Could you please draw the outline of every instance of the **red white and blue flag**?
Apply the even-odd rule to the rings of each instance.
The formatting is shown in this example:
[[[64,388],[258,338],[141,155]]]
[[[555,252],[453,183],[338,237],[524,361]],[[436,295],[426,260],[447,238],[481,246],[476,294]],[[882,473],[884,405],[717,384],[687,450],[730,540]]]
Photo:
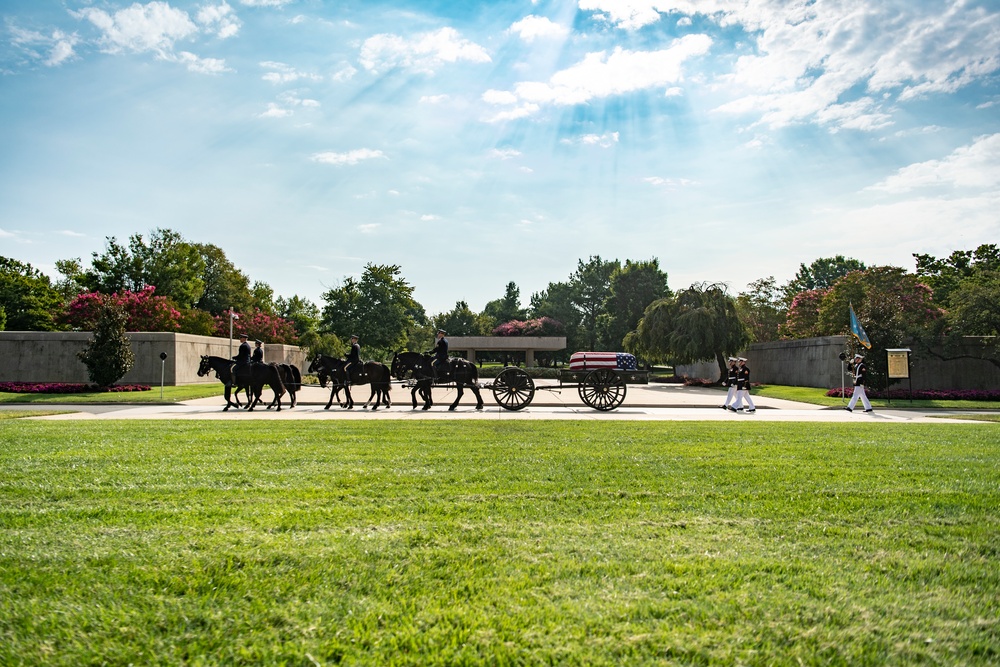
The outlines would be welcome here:
[[[637,362],[634,355],[621,352],[576,352],[571,355],[569,369],[574,370],[594,370],[600,368],[609,368],[623,370],[637,370]]]

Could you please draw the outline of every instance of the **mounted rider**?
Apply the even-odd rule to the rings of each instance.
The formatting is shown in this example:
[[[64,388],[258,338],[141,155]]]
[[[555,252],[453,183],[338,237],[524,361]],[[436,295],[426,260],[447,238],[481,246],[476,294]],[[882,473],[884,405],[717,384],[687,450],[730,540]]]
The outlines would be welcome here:
[[[248,342],[248,335],[242,332],[239,336],[240,344],[238,350],[237,355],[233,357],[234,363],[233,371],[234,379],[237,377],[249,378],[252,359],[252,354],[250,346]]]
[[[449,345],[446,331],[442,329],[438,329],[436,333],[437,339],[434,348],[426,353],[433,356],[432,369],[437,380],[444,379],[448,376],[449,360],[448,351]]]
[[[262,347],[262,341],[259,339],[255,339],[255,347],[253,350],[251,360],[252,363],[264,363],[264,355]]]
[[[355,334],[350,336],[350,347],[347,355],[344,360],[345,362],[344,370],[349,382],[356,383],[362,378],[364,368],[360,358],[360,353],[359,336]]]

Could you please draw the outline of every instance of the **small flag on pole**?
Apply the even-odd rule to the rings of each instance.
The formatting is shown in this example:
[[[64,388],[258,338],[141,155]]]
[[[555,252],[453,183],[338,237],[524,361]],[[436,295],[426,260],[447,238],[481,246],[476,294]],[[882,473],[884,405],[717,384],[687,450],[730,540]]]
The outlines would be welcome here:
[[[850,326],[851,332],[857,339],[859,343],[867,349],[871,349],[871,344],[866,333],[861,325],[853,308],[853,304],[849,304],[850,314]]]

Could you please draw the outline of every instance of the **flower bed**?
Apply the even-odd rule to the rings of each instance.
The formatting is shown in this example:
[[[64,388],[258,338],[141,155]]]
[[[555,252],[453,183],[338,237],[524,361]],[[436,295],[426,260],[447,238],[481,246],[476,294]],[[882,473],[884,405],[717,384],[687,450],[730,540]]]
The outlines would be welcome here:
[[[152,387],[145,385],[115,385],[108,387],[101,387],[93,384],[73,383],[40,383],[18,382],[1,382],[0,387],[0,392],[19,393],[36,393],[59,394],[88,393],[115,392],[149,391]]]
[[[960,400],[983,401],[1000,401],[1000,390],[915,390],[911,392],[905,389],[895,388],[888,391],[874,389],[866,387],[866,393],[869,398],[888,398],[892,400],[907,400],[911,398],[921,400]],[[853,385],[842,388],[838,387],[826,391],[826,396],[839,398],[852,396],[853,390]]]

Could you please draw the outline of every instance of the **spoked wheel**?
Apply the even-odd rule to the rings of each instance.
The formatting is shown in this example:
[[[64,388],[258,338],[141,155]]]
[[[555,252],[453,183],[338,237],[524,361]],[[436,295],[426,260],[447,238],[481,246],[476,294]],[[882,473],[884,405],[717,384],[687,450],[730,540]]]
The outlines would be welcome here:
[[[626,386],[621,376],[609,369],[603,368],[594,370],[588,374],[578,388],[578,392],[581,399],[586,405],[601,411],[610,411],[622,404],[626,394]]]
[[[497,403],[501,408],[514,411],[519,410],[530,404],[535,392],[535,388],[531,378],[522,368],[510,367],[499,372],[492,385],[492,392]]]

